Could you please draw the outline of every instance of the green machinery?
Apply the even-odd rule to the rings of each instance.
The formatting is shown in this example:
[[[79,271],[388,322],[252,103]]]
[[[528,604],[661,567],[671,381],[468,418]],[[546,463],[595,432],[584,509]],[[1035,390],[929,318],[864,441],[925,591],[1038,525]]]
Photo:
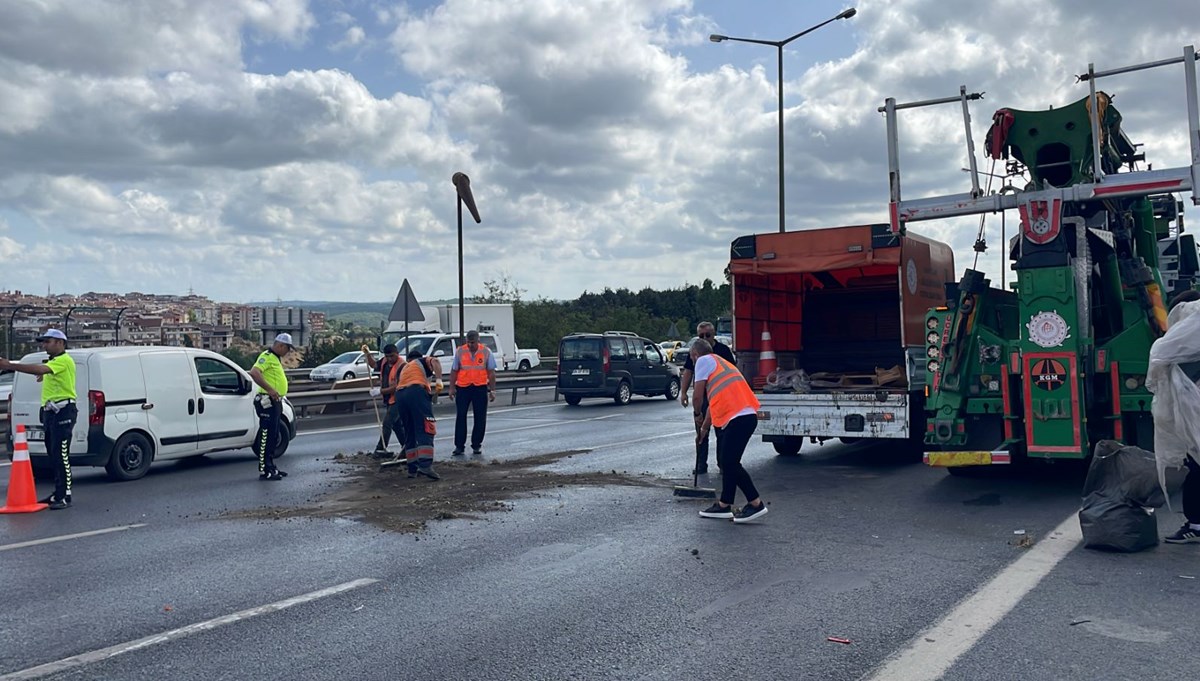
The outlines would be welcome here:
[[[1200,285],[1200,260],[1193,236],[1183,232],[1182,202],[1176,197],[1200,185],[1200,133],[1194,48],[1188,46],[1182,57],[1100,72],[1091,67],[1080,79],[1090,84],[1090,94],[1069,106],[1041,111],[997,110],[986,139],[988,156],[1005,163],[1007,184],[999,193],[981,189],[975,164],[968,102],[982,97],[960,88],[959,97],[900,104],[889,98],[880,110],[887,113],[893,230],[904,230],[906,222],[1016,210],[1020,218],[1020,231],[1006,244],[1005,261],[1017,275],[1009,290],[995,287],[981,271],[968,268],[959,282],[947,284],[947,304],[930,311],[926,321],[927,344],[926,461],[949,469],[1007,463],[1024,458],[1083,459],[1098,439],[1115,439],[1152,449],[1151,395],[1145,387],[1149,348],[1167,327],[1166,300],[1179,291]],[[1121,130],[1122,117],[1107,94],[1096,90],[1096,79],[1180,62],[1184,67],[1191,163],[1187,166],[1162,170],[1138,169],[1145,157]],[[905,201],[901,199],[895,113],[902,108],[961,102],[966,133],[972,188],[969,193]],[[975,250],[983,249],[982,231]]]

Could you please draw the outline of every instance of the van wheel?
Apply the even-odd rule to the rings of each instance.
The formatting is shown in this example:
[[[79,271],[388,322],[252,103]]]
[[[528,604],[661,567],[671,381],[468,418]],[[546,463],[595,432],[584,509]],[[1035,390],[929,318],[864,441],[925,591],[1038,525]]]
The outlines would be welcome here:
[[[665,393],[665,397],[670,401],[678,399],[680,391],[680,381],[676,378],[672,378]]]
[[[789,437],[782,441],[773,442],[772,444],[777,454],[784,456],[795,456],[799,454],[803,445],[803,438],[799,437]]]
[[[565,400],[567,404],[571,406],[575,406],[579,405],[581,401],[581,397],[577,396],[565,396]]]
[[[286,419],[281,419],[273,454],[273,458],[278,458],[284,455],[290,443],[289,433],[290,429]]]
[[[632,394],[630,384],[626,381],[621,381],[614,397],[615,403],[619,405],[626,405],[630,402]]]
[[[135,432],[125,433],[118,441],[105,468],[110,479],[117,481],[129,481],[138,479],[144,476],[152,463],[153,451],[150,441],[142,434]]]

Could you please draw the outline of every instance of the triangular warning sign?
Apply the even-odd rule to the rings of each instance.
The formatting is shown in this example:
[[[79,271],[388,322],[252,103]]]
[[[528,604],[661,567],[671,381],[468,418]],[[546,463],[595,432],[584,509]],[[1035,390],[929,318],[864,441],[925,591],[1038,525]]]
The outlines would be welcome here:
[[[673,321],[667,333],[667,338],[672,339],[676,339],[680,336],[677,326]]]
[[[424,321],[425,317],[407,279],[405,279],[388,316],[388,322],[409,322]]]

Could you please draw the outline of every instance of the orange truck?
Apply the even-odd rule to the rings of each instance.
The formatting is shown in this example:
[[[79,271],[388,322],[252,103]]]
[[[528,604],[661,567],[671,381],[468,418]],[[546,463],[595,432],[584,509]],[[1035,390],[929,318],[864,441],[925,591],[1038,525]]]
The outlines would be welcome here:
[[[949,245],[911,233],[897,234],[885,223],[743,236],[732,242],[730,269],[732,280],[734,347],[742,373],[748,377],[760,401],[758,433],[782,455],[797,455],[806,439],[815,443],[835,438],[848,442],[871,438],[906,444],[896,452],[917,456],[923,449],[925,384],[928,310],[945,304],[945,283],[955,281],[953,253]]]

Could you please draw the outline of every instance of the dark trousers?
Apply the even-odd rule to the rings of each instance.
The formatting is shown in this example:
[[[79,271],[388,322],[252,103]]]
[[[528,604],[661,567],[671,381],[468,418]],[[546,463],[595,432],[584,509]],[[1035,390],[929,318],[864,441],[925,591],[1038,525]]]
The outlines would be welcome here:
[[[456,408],[456,417],[454,447],[457,452],[463,450],[466,442],[466,428],[468,407],[473,411],[473,427],[471,433],[471,445],[473,449],[480,449],[485,435],[488,401],[488,386],[476,386],[457,387],[455,396]]]
[[[405,423],[397,391],[396,397],[392,404],[387,405],[382,422],[380,439],[375,449],[386,449],[389,443],[391,434],[395,434],[396,440],[403,447],[406,441],[405,432]]]
[[[41,419],[45,434],[46,453],[50,461],[54,476],[55,485],[54,498],[61,499],[71,495],[72,478],[69,457],[70,443],[78,412],[76,405],[72,402],[56,412],[44,407],[41,412]]]
[[[759,495],[748,473],[740,463],[748,443],[757,426],[757,417],[754,413],[733,418],[724,428],[717,428],[717,461],[722,477],[722,488],[720,500],[722,504],[733,505],[737,489],[741,489],[748,502],[757,499]]]
[[[404,442],[405,454],[410,472],[415,472],[417,468],[429,468],[433,462],[436,427],[430,395],[422,385],[413,385],[398,391],[396,403],[400,406],[406,437]]]
[[[1182,486],[1182,501],[1184,514],[1188,522],[1192,524],[1200,524],[1200,465],[1189,455],[1185,461],[1188,471]]]
[[[258,435],[253,448],[258,457],[258,466],[260,474],[270,472],[275,470],[273,459],[275,447],[278,440],[281,421],[281,401],[272,401],[270,407],[262,407],[262,397],[255,399],[255,407],[259,420],[259,428]]]

